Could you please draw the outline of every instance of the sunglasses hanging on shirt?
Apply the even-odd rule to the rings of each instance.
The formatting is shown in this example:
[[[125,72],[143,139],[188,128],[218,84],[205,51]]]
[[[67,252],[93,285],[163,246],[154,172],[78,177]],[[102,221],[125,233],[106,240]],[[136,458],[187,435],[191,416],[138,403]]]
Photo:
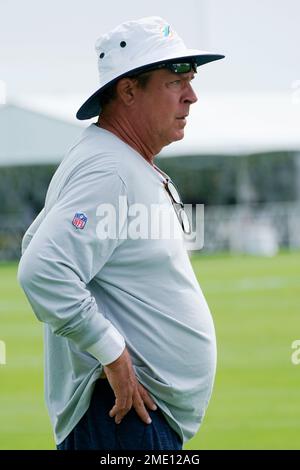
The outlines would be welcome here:
[[[164,186],[170,197],[175,211],[178,218],[180,224],[185,234],[191,234],[191,225],[188,217],[184,209],[184,205],[182,201],[178,191],[174,183],[169,179],[164,182]]]

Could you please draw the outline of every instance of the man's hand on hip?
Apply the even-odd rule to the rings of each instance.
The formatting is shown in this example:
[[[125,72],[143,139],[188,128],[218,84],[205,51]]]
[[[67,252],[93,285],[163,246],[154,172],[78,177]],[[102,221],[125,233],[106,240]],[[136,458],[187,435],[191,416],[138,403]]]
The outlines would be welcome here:
[[[151,419],[146,409],[145,405],[152,410],[158,409],[146,390],[138,381],[133,368],[130,356],[126,347],[120,357],[109,365],[104,366],[104,370],[107,378],[115,394],[115,404],[109,413],[110,417],[115,417],[115,421],[118,425],[133,406],[139,416],[145,423],[149,424],[151,423]]]

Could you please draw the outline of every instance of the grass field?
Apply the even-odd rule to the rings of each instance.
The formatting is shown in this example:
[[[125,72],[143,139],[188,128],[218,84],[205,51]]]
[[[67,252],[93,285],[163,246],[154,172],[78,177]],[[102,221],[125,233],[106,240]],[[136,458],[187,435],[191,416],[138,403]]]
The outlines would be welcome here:
[[[186,449],[300,449],[300,365],[292,365],[291,358],[293,341],[300,338],[300,253],[283,253],[273,258],[214,256],[193,256],[193,266],[211,309],[216,327],[218,347],[218,368],[213,396],[203,425],[197,435],[186,445]],[[0,449],[54,449],[54,444],[49,421],[43,398],[43,362],[42,327],[35,318],[22,292],[16,282],[17,264],[0,265],[0,339],[6,343],[6,365],[0,365]]]

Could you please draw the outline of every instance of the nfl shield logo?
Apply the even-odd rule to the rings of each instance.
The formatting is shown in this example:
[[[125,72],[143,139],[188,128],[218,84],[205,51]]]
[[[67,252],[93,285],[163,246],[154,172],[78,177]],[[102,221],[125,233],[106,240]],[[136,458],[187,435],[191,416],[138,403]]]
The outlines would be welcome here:
[[[87,220],[87,216],[83,213],[76,213],[73,219],[72,223],[76,228],[77,229],[82,229],[85,227]]]

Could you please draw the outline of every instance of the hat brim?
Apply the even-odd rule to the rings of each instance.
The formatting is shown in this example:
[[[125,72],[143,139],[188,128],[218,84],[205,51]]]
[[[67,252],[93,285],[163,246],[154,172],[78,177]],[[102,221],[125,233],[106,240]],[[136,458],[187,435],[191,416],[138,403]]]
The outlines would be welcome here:
[[[90,119],[94,117],[99,115],[101,111],[100,98],[101,94],[107,87],[111,85],[115,82],[123,77],[128,76],[128,74],[141,72],[146,70],[154,65],[164,63],[170,62],[181,61],[187,59],[192,60],[192,59],[196,62],[198,67],[207,63],[221,59],[225,57],[224,55],[220,54],[197,54],[196,50],[194,54],[192,50],[190,54],[179,57],[170,58],[149,64],[130,70],[123,74],[116,77],[112,80],[101,87],[85,101],[83,105],[79,109],[76,114],[76,118],[79,120],[83,120]]]

